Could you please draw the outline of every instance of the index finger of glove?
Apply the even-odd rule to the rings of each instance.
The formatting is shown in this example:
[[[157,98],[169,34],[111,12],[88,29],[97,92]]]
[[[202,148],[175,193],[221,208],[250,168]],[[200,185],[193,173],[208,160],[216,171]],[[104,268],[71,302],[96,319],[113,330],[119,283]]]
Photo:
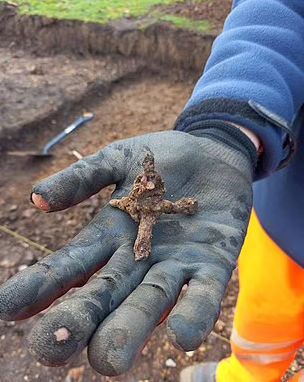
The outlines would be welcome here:
[[[32,202],[39,208],[47,212],[62,210],[77,204],[100,191],[103,188],[119,181],[119,174],[113,163],[114,157],[117,153],[111,146],[109,146],[95,154],[82,159],[63,170],[43,180],[33,188],[31,196]]]
[[[104,224],[98,224],[95,219],[84,229],[73,240],[69,245],[48,256],[32,266],[15,275],[0,287],[0,318],[4,320],[18,320],[27,318],[35,314],[49,306],[52,302],[73,287],[84,285],[91,276],[106,263],[119,245],[117,237],[123,234],[117,225],[113,223],[110,208],[103,210]]]

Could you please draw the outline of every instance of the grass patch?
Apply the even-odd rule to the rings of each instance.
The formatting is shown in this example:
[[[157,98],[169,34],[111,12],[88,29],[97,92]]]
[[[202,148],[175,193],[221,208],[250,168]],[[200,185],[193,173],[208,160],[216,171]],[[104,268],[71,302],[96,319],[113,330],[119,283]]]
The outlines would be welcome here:
[[[180,17],[174,16],[176,15],[164,14],[166,15],[162,15],[157,19],[160,21],[169,22],[180,28],[195,30],[202,31],[208,31],[212,28],[208,20],[193,20],[188,18]]]
[[[147,15],[150,9],[155,6],[170,5],[179,2],[183,2],[186,0],[10,0],[19,5],[21,14],[38,15],[61,19],[89,21],[92,22],[105,23],[111,20],[116,20],[125,17],[138,18]],[[193,21],[189,19],[177,17],[170,15],[160,15],[158,20],[171,22],[177,26],[190,29],[206,30],[207,21]],[[205,0],[194,0],[197,1],[207,1]]]

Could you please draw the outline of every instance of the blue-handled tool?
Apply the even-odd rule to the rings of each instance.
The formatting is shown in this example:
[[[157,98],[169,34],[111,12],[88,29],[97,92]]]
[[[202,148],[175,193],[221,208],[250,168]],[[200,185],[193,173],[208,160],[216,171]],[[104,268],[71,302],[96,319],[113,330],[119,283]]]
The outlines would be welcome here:
[[[77,129],[86,123],[92,120],[94,117],[93,113],[84,113],[83,116],[78,119],[73,123],[67,127],[63,131],[48,142],[41,151],[16,151],[8,152],[9,155],[18,156],[23,156],[42,157],[51,156],[50,152],[54,147],[68,136]]]

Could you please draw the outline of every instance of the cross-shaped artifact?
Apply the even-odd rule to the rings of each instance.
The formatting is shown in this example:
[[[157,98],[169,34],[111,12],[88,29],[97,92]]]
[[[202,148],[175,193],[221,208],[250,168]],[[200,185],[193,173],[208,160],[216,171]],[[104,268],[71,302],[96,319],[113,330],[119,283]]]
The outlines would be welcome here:
[[[191,215],[196,213],[198,209],[198,203],[195,199],[189,198],[184,198],[174,203],[164,199],[166,190],[165,185],[159,173],[155,170],[154,157],[152,154],[147,154],[143,162],[144,172],[136,178],[133,187],[129,196],[121,199],[111,199],[110,205],[120,209],[130,215],[132,219],[139,223],[137,238],[134,245],[134,253],[136,261],[148,258],[152,250],[152,231],[154,226],[160,218],[161,214],[182,214]]]

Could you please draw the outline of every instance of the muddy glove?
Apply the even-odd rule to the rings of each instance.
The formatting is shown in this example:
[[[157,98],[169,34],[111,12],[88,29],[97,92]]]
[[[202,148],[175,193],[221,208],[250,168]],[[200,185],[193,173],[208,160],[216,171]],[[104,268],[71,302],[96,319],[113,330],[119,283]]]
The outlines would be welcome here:
[[[175,131],[150,134],[113,143],[94,155],[79,161],[70,167],[47,179],[34,188],[36,204],[51,211],[62,210],[80,202],[109,184],[117,184],[113,198],[120,198],[129,194],[135,179],[142,171],[142,163],[147,153],[152,152],[155,157],[156,168],[165,182],[167,190],[166,198],[173,201],[186,197],[198,199],[199,211],[194,216],[176,215],[163,215],[153,230],[152,253],[147,260],[135,262],[133,248],[137,232],[137,224],[125,213],[108,205],[67,246],[14,276],[0,288],[0,318],[7,320],[25,319],[44,309],[71,288],[83,286],[58,305],[51,309],[34,327],[29,337],[29,348],[39,361],[47,365],[63,365],[88,345],[88,357],[93,368],[104,375],[116,375],[127,371],[157,325],[173,309],[167,319],[168,336],[175,346],[186,351],[197,349],[212,329],[219,315],[221,301],[245,237],[252,204],[252,180],[256,151],[250,140],[238,129],[220,121],[211,124],[205,123],[191,134]],[[189,286],[183,298],[175,304],[184,284]],[[86,282],[102,266],[98,277]]]

